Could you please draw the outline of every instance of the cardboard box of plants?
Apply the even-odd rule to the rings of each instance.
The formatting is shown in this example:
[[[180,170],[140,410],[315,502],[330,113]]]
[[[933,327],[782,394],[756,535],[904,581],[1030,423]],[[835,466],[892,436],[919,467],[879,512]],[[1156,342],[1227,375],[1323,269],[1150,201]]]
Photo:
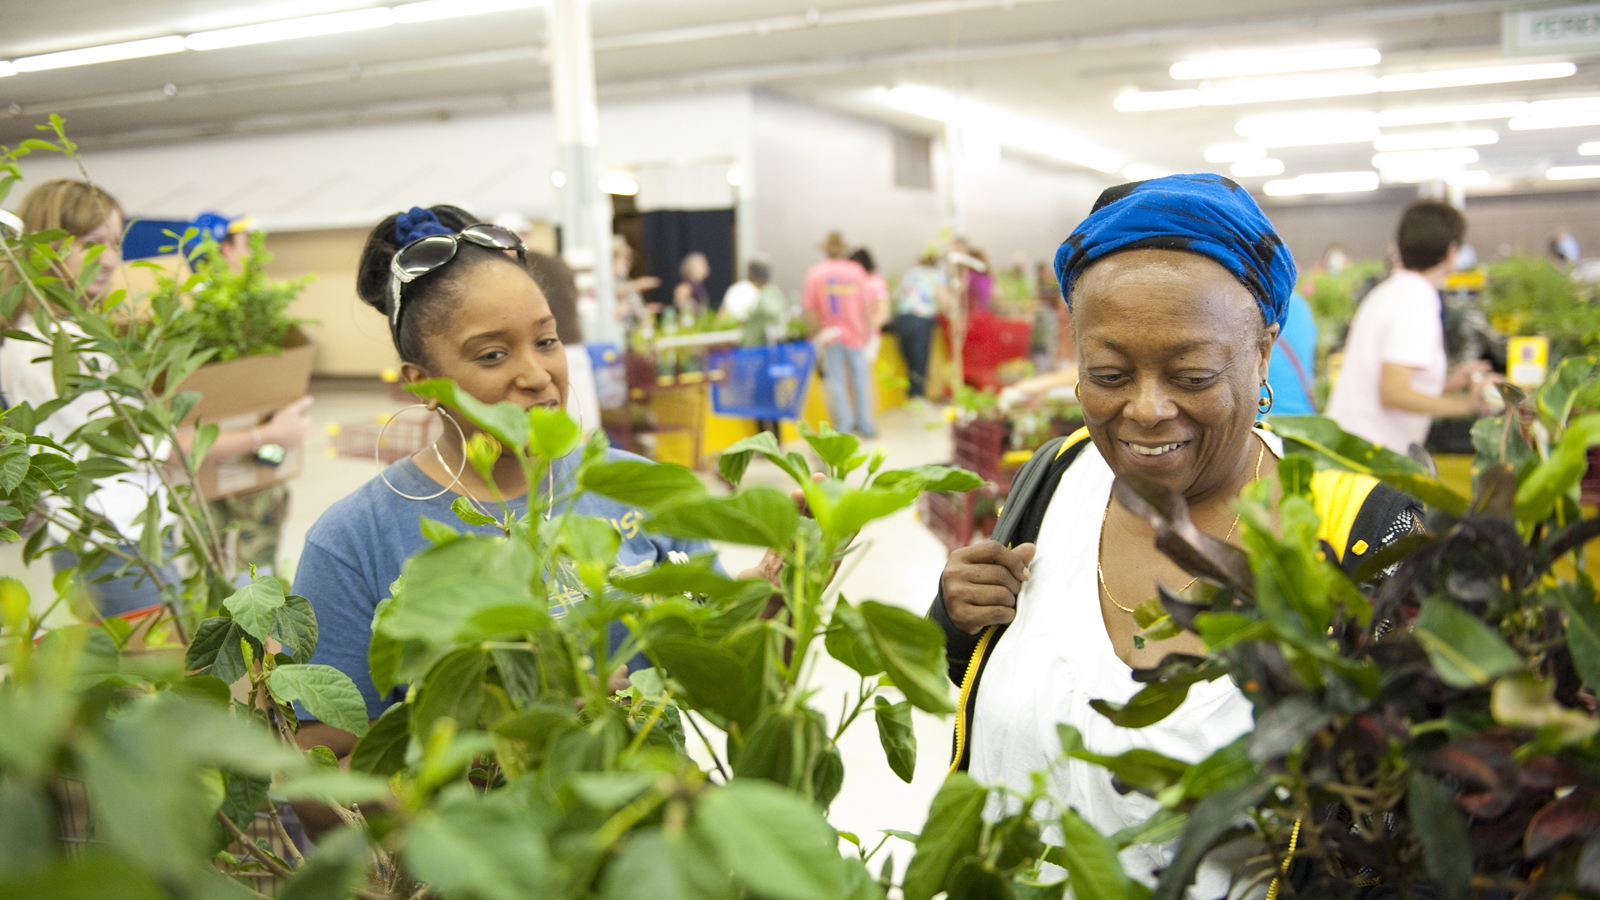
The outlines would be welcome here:
[[[309,278],[285,283],[269,281],[262,268],[267,258],[260,233],[251,236],[251,252],[236,271],[216,254],[203,252],[195,268],[207,280],[192,292],[191,325],[200,335],[199,349],[215,350],[214,360],[199,368],[183,382],[182,390],[199,392],[202,397],[187,421],[189,425],[214,424],[223,432],[261,425],[274,413],[308,393],[316,348],[298,321],[287,316],[286,308]],[[199,488],[208,501],[268,488],[298,476],[303,468],[304,446],[288,449],[281,464],[275,466],[257,461],[253,454],[206,459],[199,470]]]

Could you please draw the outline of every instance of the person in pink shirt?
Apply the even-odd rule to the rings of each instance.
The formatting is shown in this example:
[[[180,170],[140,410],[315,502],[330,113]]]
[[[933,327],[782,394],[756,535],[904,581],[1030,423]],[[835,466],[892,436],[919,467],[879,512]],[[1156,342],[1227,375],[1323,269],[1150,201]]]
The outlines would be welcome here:
[[[830,232],[823,247],[828,259],[811,267],[806,274],[802,303],[813,338],[822,352],[830,415],[837,432],[854,432],[864,437],[876,437],[870,387],[871,365],[866,352],[872,333],[873,302],[876,295],[864,267],[847,258],[850,249],[838,232]]]

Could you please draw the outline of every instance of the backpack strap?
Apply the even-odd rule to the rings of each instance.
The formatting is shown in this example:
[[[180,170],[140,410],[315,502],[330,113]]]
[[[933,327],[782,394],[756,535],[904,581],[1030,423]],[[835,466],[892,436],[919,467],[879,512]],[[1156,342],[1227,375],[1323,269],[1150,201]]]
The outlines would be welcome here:
[[[1087,428],[1081,428],[1069,436],[1041,447],[1018,474],[1007,508],[1003,510],[993,538],[1009,547],[1036,540],[1045,513],[1062,476],[1089,443]],[[949,623],[941,590],[929,614],[944,627],[947,637],[947,654],[952,680],[961,686],[953,736],[951,773],[966,769],[970,761],[970,724],[974,719],[978,686],[984,669],[1006,625],[987,626],[975,637],[964,633]]]

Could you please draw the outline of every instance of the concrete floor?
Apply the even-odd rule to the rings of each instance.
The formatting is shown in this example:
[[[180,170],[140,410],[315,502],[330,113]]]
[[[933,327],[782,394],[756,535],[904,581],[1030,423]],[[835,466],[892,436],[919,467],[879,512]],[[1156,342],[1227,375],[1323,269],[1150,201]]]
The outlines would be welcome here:
[[[920,830],[932,798],[944,776],[950,748],[951,722],[917,712],[914,717],[919,753],[913,783],[903,784],[887,767],[870,714],[861,716],[839,743],[846,769],[844,786],[829,816],[836,826],[875,844],[881,829]],[[293,484],[293,502],[281,545],[285,576],[291,576],[309,527],[331,505],[379,472],[373,459],[337,456],[328,426],[374,423],[404,406],[373,384],[327,381],[313,385],[315,427],[307,445],[305,471]],[[853,602],[874,599],[923,613],[934,594],[946,554],[943,546],[919,521],[910,508],[866,527],[859,538],[863,551],[858,562],[842,571],[841,591]],[[949,432],[938,410],[927,407],[893,409],[881,415],[879,444],[887,450],[889,467],[946,462],[950,455]],[[835,722],[846,697],[854,697],[860,678],[823,654],[813,669],[814,705]],[[0,547],[0,573],[21,576],[38,602],[50,596],[48,563],[23,568],[16,544]],[[737,572],[754,564],[761,557],[757,549],[730,545],[717,547],[727,571]],[[747,474],[747,483],[789,487],[785,475],[759,458]],[[903,870],[911,855],[909,845],[895,839],[888,848],[897,858],[896,870]],[[699,760],[709,767],[709,759],[700,747],[693,748]],[[426,413],[415,409],[405,416],[421,418]],[[720,734],[711,739],[722,753]]]

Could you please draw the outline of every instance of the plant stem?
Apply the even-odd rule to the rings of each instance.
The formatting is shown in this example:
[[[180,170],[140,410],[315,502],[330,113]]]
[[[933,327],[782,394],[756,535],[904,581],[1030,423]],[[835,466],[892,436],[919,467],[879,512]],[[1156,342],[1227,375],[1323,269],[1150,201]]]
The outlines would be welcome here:
[[[287,831],[280,817],[276,804],[268,800],[268,811],[269,817],[277,833],[281,838],[288,849],[290,856],[297,867],[304,865],[305,860],[298,847]]]
[[[836,745],[841,736],[854,721],[859,717],[867,702],[876,692],[876,688],[868,688],[867,679],[863,675],[858,692],[858,701],[855,707],[846,717],[842,719],[829,743]]]
[[[682,716],[689,722],[692,728],[702,741],[716,769],[726,783],[730,780],[730,776],[720,760],[712,744],[701,730],[690,710],[685,709]]]
[[[260,848],[219,809],[215,815],[217,819],[233,837],[238,844],[250,855],[254,857],[276,875],[283,878],[291,877],[293,873]]]

